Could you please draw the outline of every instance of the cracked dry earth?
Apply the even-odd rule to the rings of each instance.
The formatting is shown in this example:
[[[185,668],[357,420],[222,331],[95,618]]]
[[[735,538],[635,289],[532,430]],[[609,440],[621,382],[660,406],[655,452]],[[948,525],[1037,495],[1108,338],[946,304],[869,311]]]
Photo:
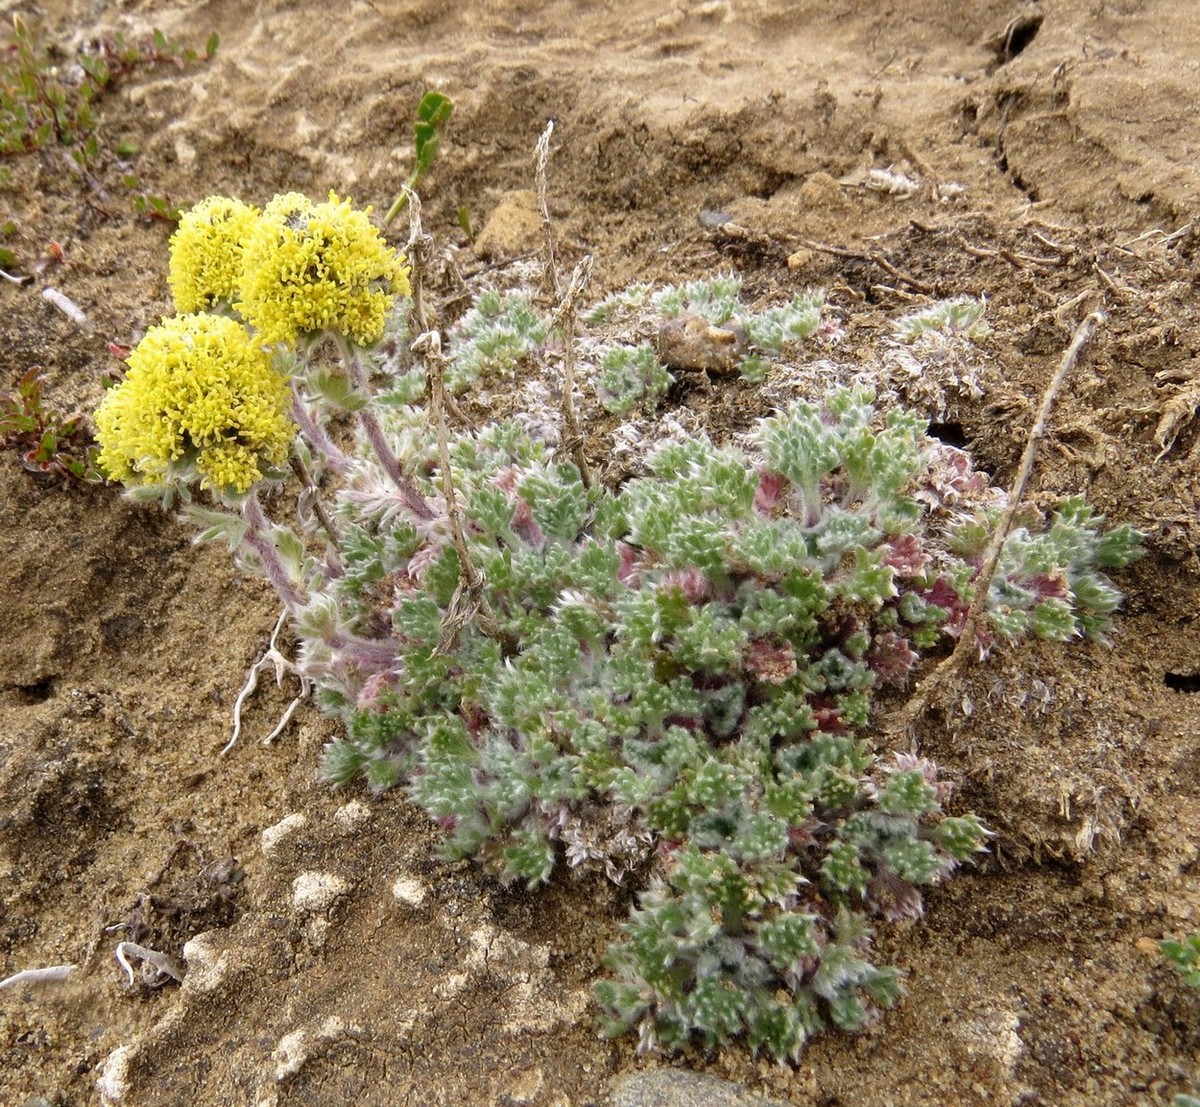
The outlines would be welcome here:
[[[538,249],[528,216],[533,143],[553,117],[552,207],[566,265],[593,254],[596,296],[636,280],[670,281],[734,269],[759,304],[820,284],[846,332],[844,359],[873,348],[897,316],[937,298],[967,292],[990,301],[981,396],[911,394],[1000,481],[1009,481],[1041,393],[1082,313],[1101,306],[1107,318],[1060,396],[1029,492],[1041,504],[1073,492],[1147,532],[1147,556],[1118,577],[1127,598],[1108,647],[1037,645],[969,669],[952,703],[921,718],[915,742],[960,781],[959,800],[998,833],[990,856],[928,895],[924,920],[880,929],[878,955],[907,973],[907,998],[864,1035],[820,1037],[793,1069],[753,1060],[742,1048],[638,1058],[631,1042],[600,1039],[587,992],[631,895],[596,878],[559,877],[537,894],[499,886],[471,864],[439,861],[435,829],[399,798],[319,786],[314,765],[332,725],[307,706],[273,746],[259,744],[295,691],[269,683],[246,709],[247,734],[224,759],[232,702],[278,615],[262,583],[235,575],[218,548],[193,548],[180,524],[101,489],[40,482],[0,455],[0,978],[30,967],[77,964],[68,981],[0,990],[0,1102],[13,1105],[468,1104],[579,1107],[612,1103],[622,1080],[656,1066],[709,1074],[779,1102],[826,1107],[974,1104],[1157,1105],[1199,1087],[1200,1003],[1156,953],[1157,939],[1200,928],[1200,518],[1200,281],[1200,48],[1194,0],[798,0],[620,0],[393,0],[240,4],[230,0],[8,0],[70,54],[100,31],[161,29],[199,46],[216,30],[222,48],[208,64],[136,72],[99,104],[106,140],[133,142],[142,185],[181,204],[219,191],[261,204],[277,191],[344,192],[385,206],[407,172],[411,113],[426,88],[445,90],[458,106],[437,166],[423,184],[426,224],[468,278],[484,280]],[[53,403],[83,410],[97,403],[111,343],[127,345],[167,311],[165,226],[136,218],[114,168],[81,182],[53,149],[15,159],[0,213],[29,272],[55,241],[65,257],[24,287],[0,286],[0,365],[6,380],[41,364]],[[719,438],[742,429],[781,397],[725,381],[673,389],[671,410]],[[182,985],[129,981],[113,957],[121,940],[162,951],[186,964]],[[66,320],[39,293],[52,285],[86,311],[92,331]],[[598,420],[586,448],[603,460],[615,428]],[[464,205],[480,234],[468,243],[455,215]]]

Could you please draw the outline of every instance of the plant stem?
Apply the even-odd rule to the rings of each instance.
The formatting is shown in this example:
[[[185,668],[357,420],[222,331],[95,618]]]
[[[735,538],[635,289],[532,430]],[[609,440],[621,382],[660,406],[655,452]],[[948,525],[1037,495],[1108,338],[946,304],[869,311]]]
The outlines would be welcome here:
[[[410,194],[420,176],[419,168],[414,170],[402,186],[401,190],[389,208],[382,221],[384,227],[389,226],[399,214],[409,201]]]
[[[538,203],[545,241],[546,255],[545,270],[550,289],[556,302],[562,300],[562,292],[558,275],[555,255],[552,223],[548,206],[548,170],[549,146],[554,124],[551,119],[540,136],[535,148],[535,176]]]
[[[335,631],[326,637],[327,644],[335,649],[348,652],[356,662],[374,669],[388,669],[396,662],[396,643],[391,640],[368,639],[345,631]]]
[[[293,418],[312,447],[321,454],[328,468],[339,474],[346,474],[351,468],[353,463],[350,457],[333,442],[324,428],[313,417],[293,385],[292,396],[292,410]]]
[[[402,499],[411,512],[419,518],[428,520],[433,517],[433,511],[416,486],[404,473],[398,459],[388,443],[376,415],[369,405],[356,412],[368,441],[380,464],[399,492]],[[367,372],[354,346],[347,341],[341,345],[352,385],[366,397],[370,395],[370,385]]]
[[[460,577],[464,588],[473,591],[478,587],[479,581],[471,560],[463,529],[453,478],[445,413],[444,369],[445,361],[440,349],[440,339],[436,331],[421,337],[429,339],[422,348],[426,361],[430,401],[437,437],[444,498],[454,544],[458,555]]]
[[[575,269],[570,283],[557,308],[554,322],[561,330],[564,342],[563,383],[562,409],[565,433],[564,446],[568,449],[579,471],[585,487],[590,487],[592,483],[590,468],[584,450],[584,436],[574,405],[575,361],[575,334],[578,300],[590,279],[593,260],[590,255],[585,257]]]
[[[306,598],[296,586],[286,568],[270,533],[270,526],[258,501],[256,490],[252,490],[245,498],[242,505],[242,516],[247,525],[244,541],[259,558],[266,576],[289,611],[293,614],[307,602]]]
[[[590,470],[583,447],[584,438],[574,406],[575,330],[578,300],[590,280],[593,259],[588,256],[577,266],[567,289],[562,288],[557,269],[552,222],[548,205],[548,172],[549,146],[554,123],[550,120],[538,141],[535,152],[535,174],[538,204],[544,233],[546,257],[545,265],[546,277],[556,303],[553,325],[561,330],[564,340],[564,373],[562,406],[565,434],[564,446],[571,453],[586,488],[592,483]]]
[[[40,968],[23,970],[0,980],[0,990],[21,985],[64,980],[79,967],[73,964],[57,965]]]
[[[437,436],[444,502],[455,548],[459,562],[459,583],[442,623],[443,638],[437,649],[439,653],[448,649],[463,627],[473,622],[485,634],[499,642],[506,656],[513,656],[518,645],[513,636],[497,623],[489,607],[485,592],[485,581],[476,569],[471,558],[453,479],[449,446],[449,435],[445,412],[447,399],[444,383],[445,357],[441,354],[440,335],[435,331],[426,331],[414,342],[412,350],[425,358],[428,396]]]

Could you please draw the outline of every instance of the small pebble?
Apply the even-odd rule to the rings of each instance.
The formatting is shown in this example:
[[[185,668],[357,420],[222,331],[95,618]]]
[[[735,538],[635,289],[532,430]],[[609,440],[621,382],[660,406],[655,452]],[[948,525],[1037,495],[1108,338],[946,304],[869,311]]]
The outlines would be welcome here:
[[[506,259],[533,252],[541,248],[544,232],[536,194],[531,190],[517,190],[506,193],[489,217],[474,242],[475,254],[482,259],[494,261]]]
[[[851,206],[843,193],[843,189],[839,182],[826,172],[818,171],[809,176],[799,190],[799,197],[808,208],[820,211],[844,210]]]
[[[184,945],[182,952],[187,971],[184,980],[184,990],[195,995],[210,992],[224,980],[229,968],[230,956],[228,950],[217,942],[212,931],[205,931],[195,936]]]
[[[131,1089],[129,1077],[129,1065],[132,1054],[132,1048],[126,1045],[115,1048],[105,1059],[100,1076],[95,1085],[102,1107],[114,1107],[124,1101],[125,1096]]]
[[[714,326],[700,315],[688,313],[664,322],[660,328],[657,343],[659,356],[667,367],[673,369],[711,372],[725,375],[738,373],[739,360],[746,346],[745,332],[740,328],[726,328]]]
[[[395,880],[392,887],[393,896],[400,902],[412,908],[419,908],[425,903],[427,896],[426,886],[419,880],[410,876],[402,875]]]
[[[337,809],[333,816],[333,820],[336,826],[341,832],[348,834],[356,832],[362,828],[370,818],[370,810],[368,806],[360,801],[354,800]]]
[[[293,882],[293,905],[300,911],[313,913],[326,911],[340,898],[350,891],[349,884],[332,873],[310,871],[300,874]]]
[[[293,833],[307,825],[308,819],[303,813],[296,812],[287,816],[279,822],[263,830],[260,836],[263,853],[270,858],[275,858],[284,840]]]

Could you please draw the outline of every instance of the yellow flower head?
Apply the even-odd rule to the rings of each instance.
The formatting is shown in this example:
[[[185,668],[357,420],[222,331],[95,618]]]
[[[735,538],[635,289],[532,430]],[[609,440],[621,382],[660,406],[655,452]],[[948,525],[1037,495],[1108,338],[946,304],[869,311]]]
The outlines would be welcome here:
[[[258,219],[259,211],[235,199],[213,196],[198,203],[182,216],[170,242],[171,255],[168,281],[179,312],[203,311],[221,302],[233,303],[238,295],[242,272],[243,247]]]
[[[110,477],[131,485],[185,483],[199,476],[202,486],[243,495],[273,467],[286,462],[296,430],[289,417],[290,389],[284,377],[274,370],[262,348],[251,339],[243,325],[227,317],[201,313],[171,318],[150,329],[128,358],[126,378],[106,394],[95,414],[100,448],[98,465]]]
[[[408,270],[402,257],[390,248],[368,218],[369,211],[357,211],[331,191],[328,202],[316,204],[297,192],[280,195],[267,204],[245,247],[241,299],[235,307],[267,343],[293,341],[299,334],[332,331],[364,346],[378,342],[397,295],[409,294]]]

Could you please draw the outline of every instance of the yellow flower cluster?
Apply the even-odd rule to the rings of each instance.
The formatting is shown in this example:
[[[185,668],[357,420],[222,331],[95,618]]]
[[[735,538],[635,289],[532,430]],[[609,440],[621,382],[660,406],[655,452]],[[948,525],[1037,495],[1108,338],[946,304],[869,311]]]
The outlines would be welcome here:
[[[378,341],[397,295],[409,294],[408,269],[368,219],[369,211],[357,211],[331,191],[327,202],[316,204],[297,192],[280,195],[269,202],[245,241],[241,298],[234,306],[267,343],[294,341],[301,334],[331,330],[365,347]]]
[[[297,192],[276,196],[262,212],[235,199],[212,195],[185,213],[172,237],[169,282],[180,315],[152,328],[129,357],[125,380],[107,394],[96,412],[101,470],[126,484],[166,485],[199,479],[203,487],[240,495],[287,459],[296,430],[288,416],[291,393],[287,380],[272,368],[267,348],[315,332],[330,331],[364,347],[379,341],[397,296],[410,294],[405,258],[391,249],[367,216],[331,192],[326,203],[314,203]],[[236,310],[244,320],[206,312],[224,306]]]
[[[286,462],[296,430],[289,417],[290,389],[287,380],[272,368],[266,354],[237,320],[199,312],[172,318],[150,329],[127,360],[126,379],[106,394],[95,414],[100,447],[98,466],[110,477],[128,484],[166,484],[199,476],[203,487],[244,495],[268,470]]]
[[[198,203],[182,216],[170,242],[171,253],[168,280],[177,309],[186,313],[207,310],[222,302],[232,304],[236,299],[242,279],[243,247],[259,216],[258,210],[235,199],[213,196]]]

